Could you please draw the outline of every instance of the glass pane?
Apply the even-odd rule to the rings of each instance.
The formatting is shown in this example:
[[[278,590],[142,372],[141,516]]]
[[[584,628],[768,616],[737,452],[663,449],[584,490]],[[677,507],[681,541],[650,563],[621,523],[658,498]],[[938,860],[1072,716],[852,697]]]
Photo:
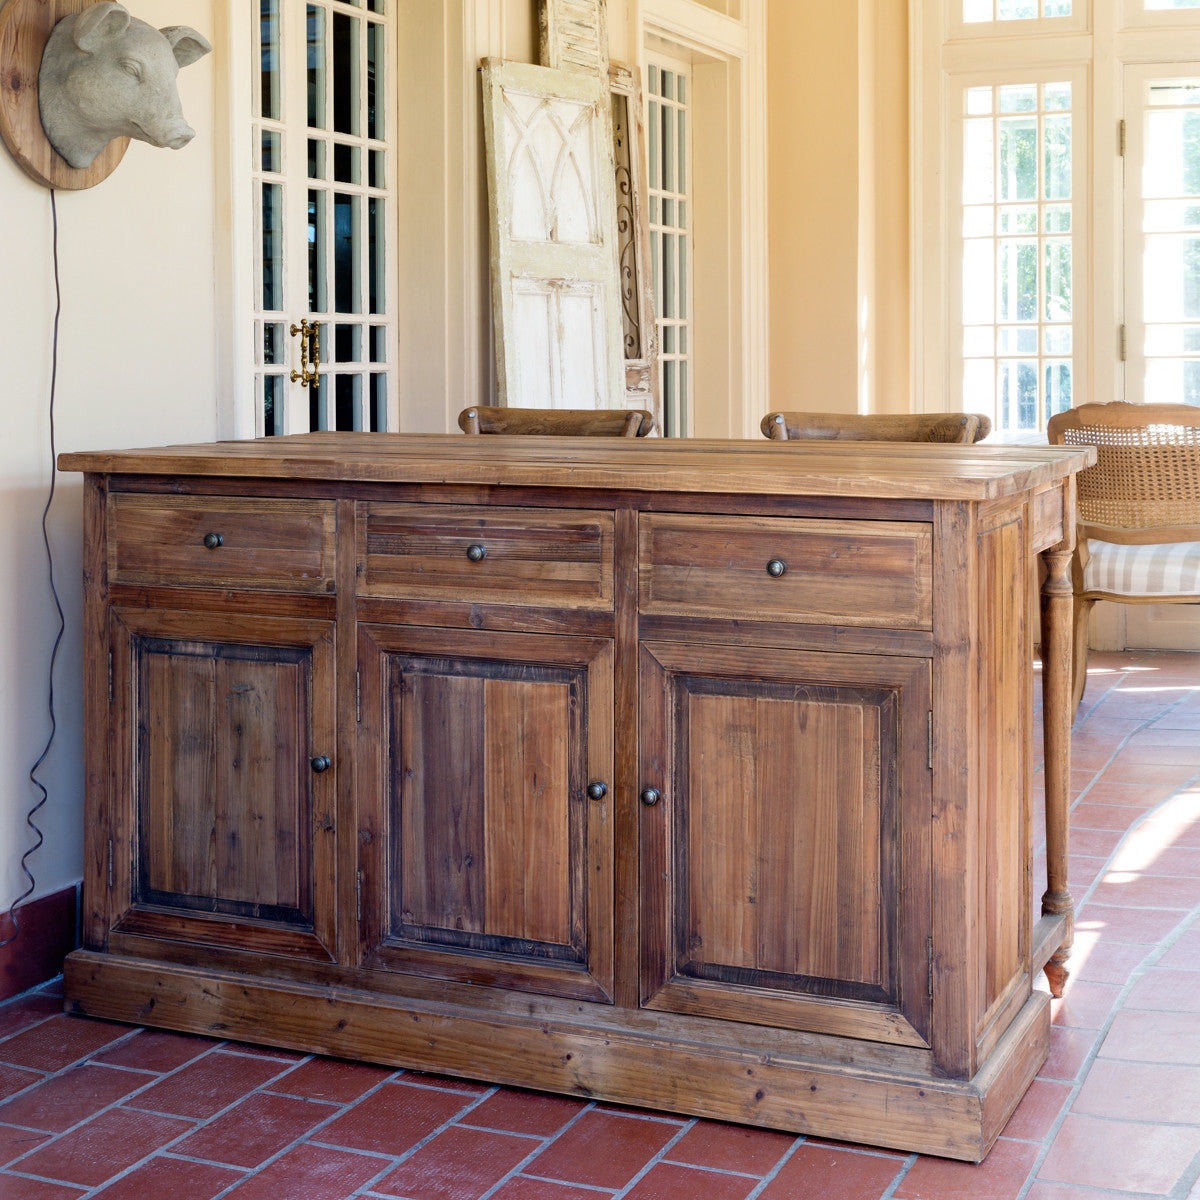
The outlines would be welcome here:
[[[1072,103],[1072,89],[1070,83],[1056,83],[1045,85],[1043,90],[1044,98],[1044,108],[1048,111],[1061,111],[1070,110]]]
[[[385,264],[386,232],[384,224],[385,200],[372,198],[368,202],[369,223],[368,270],[369,311],[373,314],[384,313],[386,306],[386,271]]]
[[[994,126],[991,118],[967,120],[965,124],[963,201],[967,204],[990,204],[994,198]]]
[[[322,129],[326,127],[326,33],[325,10],[313,5],[307,5],[307,119],[309,128]]]
[[[340,364],[345,363],[355,363],[361,360],[361,351],[362,333],[361,326],[354,324],[339,324],[335,325],[334,336],[334,361]]]
[[[998,231],[1002,233],[1033,234],[1038,233],[1038,211],[1036,206],[1005,206],[1000,208],[998,212]]]
[[[993,90],[990,86],[965,89],[965,110],[968,115],[984,115],[991,114],[993,107]]]
[[[286,361],[286,346],[284,338],[285,328],[284,324],[279,322],[264,322],[262,330],[261,357],[261,363],[266,365],[281,364]]]
[[[381,326],[372,326],[370,333],[370,358],[373,363],[387,362],[386,345],[386,329]]]
[[[1037,85],[1030,84],[1002,86],[998,89],[999,97],[999,108],[1001,113],[1014,113],[1033,112],[1037,110]]]
[[[657,189],[661,187],[659,136],[660,120],[660,106],[656,100],[650,100],[648,107],[647,127],[648,139],[648,185],[650,189]],[[650,67],[652,75],[657,69]]]
[[[683,193],[687,191],[686,148],[687,144],[687,128],[686,124],[687,114],[686,110],[680,109],[677,113],[677,145],[678,163],[676,191]],[[683,78],[679,80],[682,101]]]
[[[281,112],[279,56],[280,52],[279,27],[279,0],[260,0],[260,81],[259,112],[262,117],[271,120],[279,120]]]
[[[1054,362],[1046,365],[1046,401],[1047,417],[1065,411],[1071,407],[1071,366],[1069,362]]]
[[[1146,321],[1172,323],[1200,317],[1200,238],[1192,236],[1154,235],[1146,239],[1144,258],[1144,304]]]
[[[326,142],[322,139],[315,139],[309,138],[307,142],[308,150],[308,178],[313,179],[325,179],[327,174],[326,161]]]
[[[384,151],[368,151],[369,173],[368,185],[372,188],[381,189],[386,186],[386,157]]]
[[[261,190],[262,252],[262,308],[267,311],[280,311],[283,305],[282,282],[283,217],[282,188],[280,184],[264,183]]]
[[[338,430],[352,430],[361,429],[361,377],[356,374],[340,374],[335,377],[335,401],[334,428]]]
[[[965,411],[989,413],[995,410],[995,376],[993,362],[989,360],[969,360],[964,364],[963,393]]]
[[[1047,206],[1044,212],[1044,231],[1048,233],[1069,233],[1071,229],[1071,209],[1069,205]]]
[[[327,221],[328,195],[322,190],[309,190],[307,207],[308,275],[308,310],[317,314],[328,309],[328,226]]]
[[[1200,0],[1145,0],[1145,9],[1149,11],[1162,10],[1176,10],[1200,8]]]
[[[387,376],[380,373],[371,373],[370,378],[370,431],[377,432],[387,430]]]
[[[1045,0],[1044,5],[1044,15],[1049,18],[1058,17],[1067,17],[1071,15],[1072,11],[1072,0]]]
[[[995,211],[991,206],[981,206],[966,206],[963,211],[963,235],[967,237],[989,237],[994,233]]]
[[[1004,200],[1038,200],[1038,131],[1036,117],[1010,117],[997,121],[999,142],[997,171],[999,199]]]
[[[665,232],[662,236],[662,275],[663,281],[661,314],[664,319],[672,319],[681,316],[677,310],[676,235]]]
[[[1072,353],[1073,341],[1073,329],[1069,326],[1048,326],[1044,332],[1044,350],[1045,354],[1062,355],[1068,355]]]
[[[337,132],[357,135],[360,131],[359,117],[361,92],[359,75],[360,59],[360,19],[336,12],[333,16],[333,99],[334,128]]]
[[[383,26],[373,22],[367,24],[367,137],[380,140],[386,136],[384,98],[385,31]]]
[[[1020,20],[1037,18],[1038,13],[1036,0],[998,0],[997,9],[997,19],[1002,20]]]
[[[995,340],[993,327],[989,326],[981,327],[965,327],[963,333],[963,354],[966,358],[986,356],[991,358],[995,353]]]
[[[1045,178],[1044,197],[1049,200],[1062,200],[1071,198],[1072,157],[1071,152],[1071,116],[1047,116],[1044,121]]]
[[[963,19],[964,23],[985,22],[993,21],[993,7],[992,0],[963,0]]]
[[[965,243],[963,262],[963,309],[962,318],[965,325],[991,324],[995,317],[994,300],[994,272],[993,245],[991,241],[973,240]]]
[[[999,243],[997,252],[999,275],[999,317],[1001,321],[1036,321],[1038,316],[1038,283],[1037,242],[1030,240],[1005,239]]]
[[[1046,298],[1044,320],[1051,322],[1070,321],[1072,316],[1072,280],[1071,243],[1064,239],[1053,239],[1045,242],[1045,258],[1046,268],[1045,291]]]
[[[662,190],[671,192],[676,190],[676,127],[673,110],[665,104],[662,108],[662,140],[663,154],[662,177]]]
[[[665,99],[674,99],[674,73],[670,71],[664,70],[661,73],[660,87],[659,94]]]
[[[359,213],[360,209],[359,197],[338,193],[334,197],[334,235],[336,248],[334,265],[335,285],[335,311],[356,313],[361,311],[361,276],[358,251],[361,234]]]
[[[382,14],[386,13],[385,0],[369,0],[369,11],[373,13]]]
[[[334,143],[334,177],[337,182],[356,184],[360,182],[360,163],[361,159],[359,147]]]
[[[267,375],[262,378],[262,402],[264,418],[264,435],[271,436],[282,434],[284,430],[284,377],[276,375]]]
[[[309,388],[309,428],[314,431],[328,429],[326,397],[328,392],[327,381],[327,376],[321,374],[315,387]]]
[[[282,134],[278,132],[263,130],[261,140],[261,169],[265,172],[279,173],[282,169]]]
[[[1036,327],[1024,326],[1004,326],[997,329],[997,352],[1002,355],[1036,355],[1038,351],[1038,331]]]

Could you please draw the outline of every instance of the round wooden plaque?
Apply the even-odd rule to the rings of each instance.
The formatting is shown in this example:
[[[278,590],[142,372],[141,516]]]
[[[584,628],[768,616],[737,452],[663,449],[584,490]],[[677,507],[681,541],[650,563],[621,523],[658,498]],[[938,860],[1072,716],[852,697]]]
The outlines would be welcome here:
[[[28,175],[42,185],[58,189],[78,190],[92,187],[107,178],[122,160],[130,140],[126,137],[114,139],[86,169],[73,168],[53,149],[46,137],[40,119],[38,103],[38,76],[44,48],[57,21],[88,8],[96,0],[9,0],[0,11],[0,135]]]

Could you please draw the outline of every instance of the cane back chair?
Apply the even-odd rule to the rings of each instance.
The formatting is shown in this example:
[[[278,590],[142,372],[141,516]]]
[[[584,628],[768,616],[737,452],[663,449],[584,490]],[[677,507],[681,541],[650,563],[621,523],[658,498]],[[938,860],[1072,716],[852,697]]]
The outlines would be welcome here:
[[[1073,567],[1074,603],[1074,703],[1077,710],[1085,686],[1088,617],[1097,599],[1126,603],[1200,603],[1200,407],[1178,404],[1139,404],[1114,402],[1086,404],[1051,417],[1047,425],[1048,442],[1058,445],[1091,445],[1097,448],[1098,462],[1077,475],[1077,545]]]

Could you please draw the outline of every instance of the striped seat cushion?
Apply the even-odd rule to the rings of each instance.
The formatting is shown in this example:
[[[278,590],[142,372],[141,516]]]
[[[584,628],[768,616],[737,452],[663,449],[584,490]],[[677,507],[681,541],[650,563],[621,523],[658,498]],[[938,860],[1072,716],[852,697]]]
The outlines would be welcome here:
[[[1089,538],[1090,558],[1084,569],[1084,590],[1143,597],[1152,596],[1194,596],[1200,599],[1200,542],[1184,542],[1142,545],[1113,544]]]

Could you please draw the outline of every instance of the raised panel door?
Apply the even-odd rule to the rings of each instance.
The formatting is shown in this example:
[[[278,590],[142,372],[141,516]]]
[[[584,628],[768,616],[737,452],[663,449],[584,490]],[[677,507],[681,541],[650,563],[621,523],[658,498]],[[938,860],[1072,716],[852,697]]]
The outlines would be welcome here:
[[[114,746],[114,784],[117,798],[112,877],[118,934],[137,934],[307,958],[332,959],[334,942],[334,769],[333,632],[328,622],[165,611],[116,610],[112,617],[114,724],[123,735]]]
[[[612,997],[612,828],[613,648],[608,639],[450,631],[373,625],[360,628],[360,682],[359,826],[364,965],[371,968],[600,1000]]]
[[[927,1044],[930,860],[928,736],[929,668],[928,660],[653,642],[642,647],[640,667],[642,942],[642,1002],[645,1007],[922,1046]]]

